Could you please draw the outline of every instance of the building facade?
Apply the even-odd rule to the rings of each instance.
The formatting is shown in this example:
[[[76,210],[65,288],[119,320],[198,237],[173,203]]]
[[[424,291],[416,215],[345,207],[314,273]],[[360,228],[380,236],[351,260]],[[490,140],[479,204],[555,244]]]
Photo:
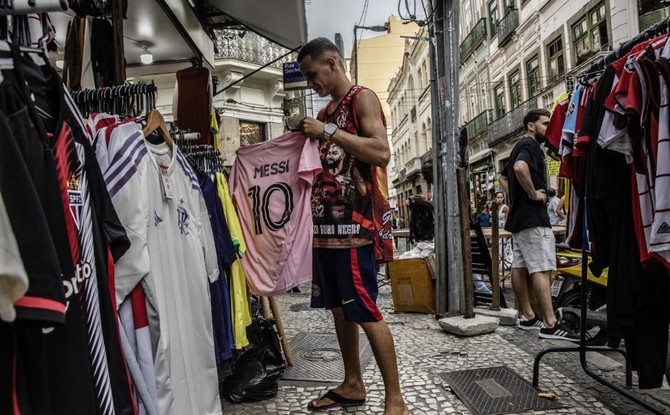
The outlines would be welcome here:
[[[283,63],[295,60],[297,54],[291,54],[227,89],[213,98],[213,106],[219,114],[221,121],[217,138],[220,150],[225,160],[225,165],[232,165],[237,149],[242,146],[268,140],[282,134],[285,130],[282,103],[287,94],[283,89]],[[212,74],[218,78],[220,90],[232,84],[251,72],[287,53],[288,50],[252,32],[247,32],[243,38],[237,33],[227,33],[223,30],[217,37],[216,65]],[[295,93],[289,92],[290,97]]]
[[[350,80],[355,83],[358,76],[357,83],[373,90],[379,98],[387,121],[387,133],[392,153],[395,152],[394,143],[395,129],[392,120],[392,110],[388,103],[388,92],[387,88],[397,70],[403,63],[405,49],[406,37],[415,35],[419,27],[414,23],[404,22],[395,16],[390,16],[385,24],[387,30],[384,34],[364,39],[358,39],[353,46],[349,61]],[[394,210],[398,208],[398,196],[393,183],[393,178],[398,169],[397,160],[392,157],[387,169],[389,180],[389,203]],[[358,29],[360,37],[369,31],[366,29]]]
[[[491,34],[496,30],[496,22],[488,19],[486,4],[483,0],[466,0],[461,2],[461,11],[459,45],[459,118],[461,129],[467,130],[471,197],[471,204],[476,208],[481,197],[492,184],[494,178],[492,152],[488,145],[488,126],[495,118],[492,108],[490,73],[488,63]]]
[[[390,111],[389,123],[393,129],[392,146],[396,169],[392,176],[392,184],[396,191],[396,204],[399,215],[408,223],[409,216],[408,203],[410,197],[418,195],[430,197],[428,184],[421,175],[422,162],[432,157],[432,144],[433,140],[431,114],[431,88],[430,43],[427,38],[427,31],[424,26],[413,39],[406,39],[402,63],[398,71],[388,85],[388,104]]]

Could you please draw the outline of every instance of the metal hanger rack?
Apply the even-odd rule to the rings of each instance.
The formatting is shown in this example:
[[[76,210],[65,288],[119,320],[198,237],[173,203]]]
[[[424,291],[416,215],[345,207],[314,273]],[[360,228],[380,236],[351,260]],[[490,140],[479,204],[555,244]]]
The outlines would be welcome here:
[[[143,113],[147,113],[156,107],[157,86],[153,82],[149,83],[141,83],[127,84],[111,87],[107,87],[95,89],[88,89],[72,92],[73,99],[85,117],[94,112],[107,112],[123,116],[136,117]]]
[[[639,405],[654,414],[663,415],[664,412],[635,396],[625,389],[593,372],[589,367],[586,357],[586,352],[599,352],[620,353],[625,358],[625,380],[626,388],[632,388],[632,377],[631,366],[625,351],[620,349],[614,349],[603,346],[586,346],[587,317],[588,265],[588,239],[585,226],[586,218],[584,218],[582,232],[583,236],[582,257],[580,328],[580,344],[575,347],[559,347],[546,349],[537,354],[534,360],[533,373],[533,386],[538,388],[539,380],[539,368],[541,359],[549,353],[579,352],[580,363],[583,370],[590,377]],[[644,31],[632,39],[622,44],[619,49],[610,53],[591,66],[587,72],[586,79],[602,72],[608,65],[629,53],[634,46],[644,41],[668,32],[670,28],[670,17]]]

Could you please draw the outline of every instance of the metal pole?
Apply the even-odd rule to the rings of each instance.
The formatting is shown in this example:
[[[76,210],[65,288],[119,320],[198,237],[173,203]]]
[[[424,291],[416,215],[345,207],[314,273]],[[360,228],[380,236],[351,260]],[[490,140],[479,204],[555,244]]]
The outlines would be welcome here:
[[[438,56],[444,42],[442,37],[443,29],[443,12],[441,0],[437,0],[432,21],[429,26],[429,34],[431,47],[430,51],[432,86],[431,106],[432,114],[432,129],[433,181],[434,185],[433,196],[435,203],[435,216],[436,266],[437,270],[436,283],[436,314],[438,318],[447,315],[448,304],[446,234],[445,200],[442,177],[442,166],[438,156],[441,145],[444,120],[442,108],[444,102],[439,82],[442,78],[444,63]],[[431,0],[430,5],[431,9],[428,13],[432,13],[433,4]]]
[[[353,52],[354,60],[354,84],[358,84],[358,59],[357,52],[358,54],[357,33],[358,27],[356,24],[354,27],[354,45],[353,49],[354,53]]]
[[[443,55],[444,63],[444,85],[446,100],[442,109],[444,116],[444,127],[439,156],[443,167],[442,172],[442,178],[446,202],[446,243],[448,267],[448,314],[454,315],[462,311],[461,302],[461,284],[463,280],[462,269],[462,241],[460,229],[460,220],[456,171],[459,166],[458,159],[459,140],[458,119],[459,112],[458,83],[458,56],[459,10],[459,3],[454,0],[443,0],[442,5],[444,9]]]
[[[122,85],[126,80],[126,73],[124,45],[124,34],[123,25],[124,21],[123,17],[121,0],[113,0],[112,5],[112,16],[113,38],[114,49],[113,51],[115,59],[115,77],[114,81],[118,85]]]
[[[492,299],[491,310],[500,311],[500,296],[501,296],[499,280],[499,265],[500,261],[499,238],[499,223],[498,225],[499,218],[498,205],[495,199],[494,199],[491,205],[491,212],[492,216],[491,223],[492,234],[491,239],[491,275]]]
[[[463,241],[468,241],[463,246],[463,252],[464,298],[464,318],[475,318],[474,305],[474,291],[472,273],[472,265],[471,240],[469,221],[469,205],[467,196],[466,179],[466,169],[459,166],[456,170],[458,188],[460,219],[461,236]]]

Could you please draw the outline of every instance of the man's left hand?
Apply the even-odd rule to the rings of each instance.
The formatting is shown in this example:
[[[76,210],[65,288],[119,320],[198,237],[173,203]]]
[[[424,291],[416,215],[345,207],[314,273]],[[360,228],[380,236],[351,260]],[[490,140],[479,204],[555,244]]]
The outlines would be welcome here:
[[[322,139],[324,131],[325,123],[319,121],[314,118],[310,117],[306,117],[300,121],[298,128],[305,136],[316,139]]]

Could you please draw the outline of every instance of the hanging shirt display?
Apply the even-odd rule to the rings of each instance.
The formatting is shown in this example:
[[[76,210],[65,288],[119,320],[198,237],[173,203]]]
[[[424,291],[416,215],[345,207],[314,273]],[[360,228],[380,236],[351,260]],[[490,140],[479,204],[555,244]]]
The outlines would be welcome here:
[[[137,284],[141,283],[147,298],[149,324],[155,355],[155,367],[159,412],[163,414],[221,414],[212,329],[212,322],[208,283],[216,280],[219,274],[209,218],[196,175],[177,148],[170,149],[166,143],[157,145],[149,144],[140,132],[135,132],[123,142],[122,146],[114,155],[105,176],[108,191],[131,240],[131,247],[116,265],[116,286],[117,304],[124,300]]]
[[[232,328],[229,285],[224,271],[230,268],[233,262],[237,260],[235,249],[225,219],[222,204],[216,192],[215,186],[208,174],[199,175],[200,186],[207,208],[212,228],[220,273],[218,280],[209,284],[212,306],[212,315],[215,351],[217,365],[226,360],[231,358],[234,347]]]
[[[670,129],[667,125],[668,83],[670,76],[665,64],[670,56],[670,46],[667,35],[652,31],[638,37],[592,67],[573,95],[571,108],[576,112],[564,122],[564,134],[575,132],[572,149],[567,141],[562,152],[563,162],[571,164],[569,169],[561,168],[561,175],[571,177],[574,191],[570,200],[569,243],[581,247],[587,245],[581,241],[582,234],[590,243],[592,261],[588,267],[597,276],[608,266],[607,309],[608,346],[617,347],[623,338],[631,365],[638,372],[640,389],[661,387],[667,354],[668,300],[667,270],[670,266],[670,238],[668,190],[670,171],[666,162],[669,152],[666,148]],[[658,317],[649,320],[650,314]]]
[[[217,186],[217,191],[222,203],[226,220],[238,258],[231,266],[230,284],[231,302],[232,324],[234,343],[235,349],[240,349],[249,345],[249,341],[246,333],[246,329],[252,322],[248,300],[246,278],[241,262],[241,258],[243,257],[247,250],[242,231],[241,225],[230,194],[226,177],[221,173],[215,173],[215,179]]]
[[[10,385],[6,387],[4,370],[0,370],[1,389],[11,391],[14,406],[23,413],[112,414],[131,414],[134,410],[119,340],[115,316],[111,302],[107,270],[112,240],[114,253],[122,255],[124,234],[106,231],[112,228],[113,215],[106,211],[100,194],[93,188],[104,190],[90,146],[90,141],[81,121],[81,115],[74,109],[58,75],[50,66],[39,67],[29,58],[18,53],[17,48],[11,48],[14,70],[3,70],[4,108],[11,114],[6,118],[13,133],[20,133],[20,141],[9,132],[2,132],[3,144],[17,143],[21,151],[13,156],[13,162],[1,162],[2,174],[22,171],[8,168],[25,162],[31,177],[20,181],[22,194],[33,185],[38,196],[30,208],[17,211],[29,221],[32,228],[41,230],[43,217],[48,225],[46,233],[20,231],[12,224],[31,285],[27,294],[15,303],[19,320],[33,320],[33,327],[21,325],[2,327],[0,356],[12,358],[17,368]],[[48,278],[46,273],[33,281],[31,274],[34,266],[50,260],[52,251],[43,247],[49,241],[55,248],[57,273]],[[16,201],[27,200],[13,192],[12,204],[5,198],[8,214],[14,207]],[[46,296],[45,286],[54,292]],[[13,343],[6,349],[6,340]],[[28,241],[38,235],[38,241]],[[1,151],[6,157],[12,153]],[[24,108],[16,107],[22,101]],[[25,243],[27,250],[20,249]]]
[[[306,138],[299,133],[288,133],[272,140],[240,148],[230,176],[231,192],[237,205],[247,246],[247,252],[241,260],[252,291],[264,295],[272,295],[284,292],[300,284],[312,281],[312,216],[310,196],[313,182],[321,167],[316,141]]]

